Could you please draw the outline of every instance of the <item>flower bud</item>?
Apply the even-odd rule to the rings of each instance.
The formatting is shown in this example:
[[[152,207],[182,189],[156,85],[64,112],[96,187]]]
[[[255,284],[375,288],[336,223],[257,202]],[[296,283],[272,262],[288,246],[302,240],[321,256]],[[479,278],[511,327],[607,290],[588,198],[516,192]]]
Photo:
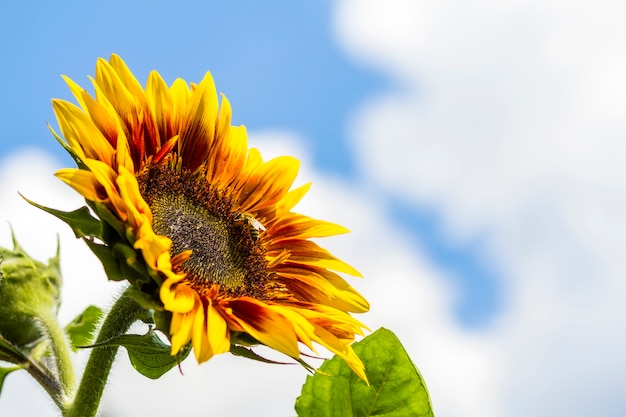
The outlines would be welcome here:
[[[42,333],[38,324],[37,317],[56,315],[60,302],[60,287],[62,282],[58,249],[56,255],[48,261],[48,265],[33,259],[19,246],[14,238],[14,249],[10,250],[0,247],[0,334],[9,341],[18,346],[25,346],[41,337]]]

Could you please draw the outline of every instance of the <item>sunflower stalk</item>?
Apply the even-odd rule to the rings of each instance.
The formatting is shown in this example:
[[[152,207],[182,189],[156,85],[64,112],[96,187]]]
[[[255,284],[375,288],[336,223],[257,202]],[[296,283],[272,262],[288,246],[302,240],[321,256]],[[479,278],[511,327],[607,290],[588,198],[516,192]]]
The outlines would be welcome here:
[[[111,368],[113,362],[117,353],[119,346],[103,346],[93,348],[86,366],[76,394],[72,401],[63,413],[63,417],[93,417],[97,415],[98,409]],[[123,293],[116,301],[106,316],[97,338],[95,344],[101,344],[112,338],[125,334],[134,322],[146,312],[133,298]]]

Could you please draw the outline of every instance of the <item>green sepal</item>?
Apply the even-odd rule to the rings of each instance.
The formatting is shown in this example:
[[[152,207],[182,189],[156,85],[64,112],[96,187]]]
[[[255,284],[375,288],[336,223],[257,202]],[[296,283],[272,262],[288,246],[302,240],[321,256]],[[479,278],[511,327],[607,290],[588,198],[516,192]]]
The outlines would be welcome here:
[[[24,363],[28,361],[27,355],[19,348],[12,343],[0,334],[0,361],[18,364]]]
[[[313,374],[320,371],[317,370],[312,366],[300,358],[294,358],[298,363],[310,373]]]
[[[55,132],[49,124],[47,124],[48,128],[57,141],[63,148],[72,158],[76,163],[79,168],[84,169],[88,169],[81,159],[71,147]]]
[[[1,393],[6,376],[12,372],[24,368],[21,366],[15,366],[11,367],[0,367],[0,393]]]
[[[230,353],[236,356],[243,357],[257,361],[272,364],[290,365],[293,363],[275,361],[263,357],[259,355],[250,349],[239,345],[231,345]]]
[[[140,255],[135,249],[128,245],[123,243],[115,243],[112,247],[112,253],[119,260],[121,271],[124,277],[123,278],[127,280],[135,286],[140,287],[144,284],[148,284],[152,282],[151,276],[148,271],[145,262],[139,259]]]
[[[98,323],[102,317],[103,313],[102,309],[96,306],[90,305],[81,313],[77,316],[65,327],[65,331],[69,339],[70,345],[73,351],[77,351],[79,346],[88,345],[92,340]]]
[[[391,331],[382,328],[352,346],[355,352],[363,362],[370,385],[361,380],[349,367],[345,361],[336,356],[324,363],[320,368],[319,372],[312,376],[308,376],[301,395],[297,400],[295,407],[299,417],[366,417],[375,416],[396,417],[432,417],[433,413],[427,389],[422,377],[398,339]]]
[[[102,226],[101,221],[91,215],[88,207],[84,206],[73,211],[67,212],[43,206],[27,198],[20,194],[28,203],[54,216],[69,225],[77,238],[88,237],[94,237],[102,240]]]
[[[285,364],[290,365],[293,363],[275,361],[265,358],[259,355],[250,348],[255,346],[262,345],[259,341],[247,333],[243,332],[235,332],[231,334],[231,346],[230,353],[236,356],[244,357],[250,359],[273,364]],[[315,368],[307,363],[302,358],[291,358],[293,359],[310,373],[315,373]]]
[[[231,345],[241,345],[247,347],[251,347],[260,345],[261,343],[256,339],[247,333],[243,332],[231,332]]]
[[[103,220],[105,224],[115,231],[120,238],[126,235],[124,227],[120,221],[105,205],[96,202],[86,201],[93,210],[98,217]],[[111,233],[110,229],[105,231],[103,241],[109,241],[109,236]]]
[[[153,318],[155,326],[155,329],[161,331],[164,335],[168,336],[170,331],[172,316],[173,316],[171,312],[162,308],[159,310],[152,310],[153,314]]]
[[[137,289],[133,287],[129,287],[125,292],[125,295],[132,298],[142,307],[147,310],[162,311],[164,307],[160,301],[157,301],[153,295],[141,290]]]
[[[99,343],[89,346],[84,346],[95,348],[122,346],[127,350],[131,364],[138,372],[147,377],[153,379],[157,379],[184,360],[192,349],[188,346],[176,355],[171,355],[171,347],[162,341],[152,329],[150,328],[145,335],[120,335]]]
[[[119,260],[114,256],[111,250],[108,246],[94,242],[84,238],[85,243],[98,258],[101,262],[109,280],[118,281],[124,280],[125,278],[121,271]]]

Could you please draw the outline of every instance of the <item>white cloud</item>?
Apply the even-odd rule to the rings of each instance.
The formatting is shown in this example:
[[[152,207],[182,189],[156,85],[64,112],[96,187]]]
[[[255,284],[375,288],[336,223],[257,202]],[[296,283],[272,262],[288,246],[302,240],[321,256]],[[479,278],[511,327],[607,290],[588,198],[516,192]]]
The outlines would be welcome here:
[[[623,52],[626,46],[625,7],[621,2],[507,2],[483,1],[471,3],[395,1],[386,2],[338,0],[335,25],[339,40],[353,57],[390,75],[399,88],[365,104],[351,123],[354,147],[368,180],[413,202],[440,208],[451,239],[466,239],[478,233],[487,236],[487,248],[506,279],[507,310],[490,332],[490,347],[499,352],[491,362],[498,391],[496,396],[479,384],[468,384],[462,394],[434,380],[430,386],[439,416],[542,415],[619,415],[626,405],[615,384],[625,385],[624,334],[626,261],[622,254],[626,245],[626,165],[622,162],[626,149],[626,63]],[[494,413],[467,408],[470,398]]]

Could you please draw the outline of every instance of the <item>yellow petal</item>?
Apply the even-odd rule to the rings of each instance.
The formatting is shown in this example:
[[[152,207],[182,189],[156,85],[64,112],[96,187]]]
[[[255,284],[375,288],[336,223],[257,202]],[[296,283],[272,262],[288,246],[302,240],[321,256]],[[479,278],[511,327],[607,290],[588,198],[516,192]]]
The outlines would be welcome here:
[[[187,286],[188,285],[178,285],[174,292],[174,296],[173,300],[169,302],[166,308],[170,311],[180,313],[184,313],[188,312],[193,308],[197,301],[197,293]]]
[[[196,311],[192,332],[192,342],[195,356],[199,364],[200,363],[204,362],[211,358],[213,355],[208,342],[208,338],[206,330],[204,309],[201,305]]]
[[[123,198],[120,195],[116,182],[118,174],[112,169],[110,165],[99,160],[91,159],[85,159],[84,162],[93,174],[97,182],[102,186],[110,200],[112,206],[124,222],[126,219],[127,205]]]
[[[311,186],[311,182],[304,185],[294,189],[288,192],[277,204],[276,209],[277,215],[281,215],[290,211],[303,197],[309,190]]]
[[[150,108],[159,136],[158,144],[161,146],[175,134],[173,130],[172,119],[172,110],[173,106],[170,91],[166,84],[157,71],[152,71],[149,76],[146,88],[146,95],[148,107]]]
[[[335,257],[326,250],[322,248],[314,242],[305,240],[290,241],[288,248],[290,254],[289,258],[289,262],[302,264],[316,266],[346,273],[356,277],[362,276],[358,271],[348,264]],[[284,246],[280,244],[276,244],[275,246],[267,245],[267,255],[271,256],[284,250]]]
[[[329,222],[315,219],[298,214],[286,214],[278,221],[272,224],[268,229],[268,234],[272,236],[272,242],[278,242],[283,240],[296,239],[303,239],[318,238],[332,236],[350,232],[345,227]]]
[[[207,326],[208,342],[214,355],[227,352],[230,350],[230,333],[227,327],[226,321],[224,319],[217,309],[213,305],[212,300],[208,299],[209,303],[207,307],[207,318],[206,322]]]
[[[218,113],[218,105],[217,94],[211,74],[207,72],[204,78],[193,92],[187,105],[184,117],[181,121],[179,145],[179,153],[182,158],[183,166],[194,172],[203,163],[207,155],[215,137],[215,130]]]
[[[190,341],[192,336],[193,318],[195,315],[195,311],[183,314],[179,313],[174,313],[172,318],[170,330],[172,347],[171,350],[171,354],[174,355],[178,353],[182,347]]]
[[[105,162],[110,165],[114,153],[114,149],[108,141],[91,121],[88,116],[77,107],[71,103],[61,100],[54,99],[53,102],[53,108],[64,137],[68,143],[81,159],[88,158],[97,159]]]
[[[258,166],[254,171],[250,172],[249,177],[246,181],[240,193],[239,202],[242,212],[248,212],[257,211],[274,204],[284,197],[293,183],[297,175],[299,168],[299,162],[296,158],[284,156],[273,159],[264,164]]]
[[[144,91],[141,85],[133,74],[129,69],[124,61],[116,54],[112,54],[109,60],[110,65],[115,71],[119,77],[119,78],[126,87],[131,94],[137,97],[143,97]]]
[[[243,330],[262,343],[272,348],[295,358],[299,357],[300,352],[298,348],[297,341],[292,324],[268,305],[249,297],[241,297],[230,301],[228,305],[232,310],[232,317]]]
[[[99,197],[95,188],[95,180],[92,172],[75,168],[65,168],[57,171],[54,175],[72,187],[88,200],[93,201],[102,201]]]

